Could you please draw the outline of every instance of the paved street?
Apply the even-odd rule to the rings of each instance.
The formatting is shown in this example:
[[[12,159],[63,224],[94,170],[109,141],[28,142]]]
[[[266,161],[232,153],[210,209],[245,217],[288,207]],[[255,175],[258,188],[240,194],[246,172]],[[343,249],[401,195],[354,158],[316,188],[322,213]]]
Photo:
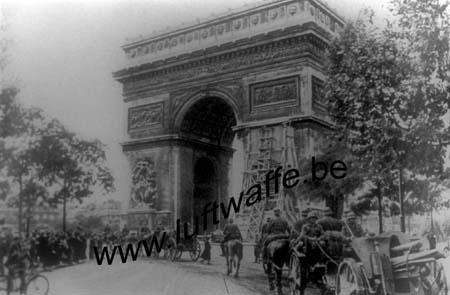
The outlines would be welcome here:
[[[161,259],[143,259],[133,262],[122,263],[118,262],[110,266],[106,265],[99,266],[93,261],[79,265],[58,269],[45,274],[50,282],[50,295],[58,294],[71,295],[104,294],[116,295],[139,294],[153,295],[202,294],[269,294],[267,281],[260,264],[253,263],[253,247],[248,246],[244,248],[245,255],[239,278],[235,279],[225,275],[226,270],[225,259],[219,256],[219,247],[213,244],[211,265],[191,261],[188,252],[184,252],[180,261],[172,262]]]
[[[50,282],[50,295],[86,295],[90,294],[129,295],[135,294],[156,295],[180,295],[189,294],[204,295],[239,294],[257,294],[266,295],[275,293],[269,291],[266,277],[263,272],[261,264],[253,264],[253,247],[249,246],[244,247],[244,257],[239,279],[225,276],[226,267],[224,258],[219,256],[219,249],[218,245],[213,245],[211,265],[191,261],[188,252],[184,252],[180,261],[172,262],[161,259],[141,259],[137,261],[123,264],[118,262],[110,266],[105,265],[99,266],[93,261],[79,265],[58,269],[45,274]],[[446,273],[450,275],[450,258],[443,260]],[[308,289],[306,294],[311,295],[319,294],[314,290]],[[285,284],[283,292],[288,293],[288,289]]]

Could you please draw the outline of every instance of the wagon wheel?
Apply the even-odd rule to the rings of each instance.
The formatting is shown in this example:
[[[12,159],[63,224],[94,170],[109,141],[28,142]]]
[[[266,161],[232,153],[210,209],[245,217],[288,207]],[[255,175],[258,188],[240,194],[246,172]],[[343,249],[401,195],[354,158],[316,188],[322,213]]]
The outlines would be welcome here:
[[[170,261],[174,261],[176,258],[177,250],[177,246],[172,246],[168,248],[168,258]]]
[[[190,251],[190,256],[192,260],[193,261],[197,261],[199,259],[201,251],[201,247],[200,243],[196,240],[194,241],[193,242],[192,247]]]
[[[49,291],[49,284],[48,280],[45,276],[41,275],[36,275],[30,279],[26,285],[26,295],[47,295]]]
[[[336,276],[336,295],[364,295],[366,294],[364,286],[363,279],[361,272],[355,260],[351,258],[347,258],[339,265],[338,270]]]
[[[447,295],[448,293],[448,286],[444,267],[440,261],[436,261],[435,263],[433,275],[433,282],[431,290],[432,294],[441,295]]]
[[[180,259],[184,250],[184,246],[181,244],[179,245],[178,246],[175,253],[175,259],[178,259],[176,260]]]

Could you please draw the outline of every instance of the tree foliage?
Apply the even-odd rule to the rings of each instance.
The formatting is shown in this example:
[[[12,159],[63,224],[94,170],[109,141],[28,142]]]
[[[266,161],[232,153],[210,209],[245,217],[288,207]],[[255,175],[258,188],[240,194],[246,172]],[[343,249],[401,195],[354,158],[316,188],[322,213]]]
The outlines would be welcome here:
[[[3,176],[0,185],[0,198],[17,191],[17,195],[10,198],[8,205],[19,207],[19,230],[22,230],[23,205],[29,217],[37,206],[49,205],[54,206],[63,203],[63,226],[65,223],[65,208],[66,202],[76,200],[80,202],[85,198],[102,189],[109,193],[114,189],[112,176],[106,162],[105,146],[99,140],[84,140],[80,136],[68,131],[57,119],[50,119],[40,110],[36,108],[26,108],[17,102],[18,89],[12,88],[3,88],[0,97],[0,172]]]
[[[449,54],[450,18],[446,11],[446,5],[440,5],[438,0],[403,1],[393,0],[391,10],[395,16],[383,30],[372,25],[373,12],[366,10],[361,18],[347,26],[339,37],[330,44],[325,96],[329,103],[329,112],[336,124],[337,134],[343,138],[352,155],[357,158],[358,171],[364,171],[364,181],[374,183],[375,190],[379,190],[381,201],[385,198],[391,200],[392,210],[396,208],[395,197],[398,193],[399,170],[406,176],[401,181],[408,201],[405,205],[410,212],[425,210],[438,203],[430,200],[437,200],[444,179],[445,144],[449,142],[450,130],[445,124],[444,119],[449,109]],[[360,200],[368,205],[373,191]],[[432,188],[440,187],[439,191]]]

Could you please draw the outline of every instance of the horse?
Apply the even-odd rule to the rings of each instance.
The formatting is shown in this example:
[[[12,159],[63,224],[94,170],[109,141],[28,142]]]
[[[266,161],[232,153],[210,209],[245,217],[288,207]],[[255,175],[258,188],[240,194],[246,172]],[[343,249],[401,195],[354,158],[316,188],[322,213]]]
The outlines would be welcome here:
[[[224,246],[225,254],[227,265],[227,275],[231,275],[233,268],[235,269],[234,277],[238,277],[239,273],[240,263],[242,259],[243,255],[243,246],[241,241],[237,239],[233,239],[226,242],[225,242]]]
[[[289,265],[290,255],[290,243],[288,237],[286,236],[268,242],[266,250],[267,258],[267,273],[268,277],[269,287],[271,291],[275,290],[275,286],[274,282],[276,278],[276,283],[277,291],[278,295],[282,295],[282,271],[284,265]],[[273,274],[273,270],[275,270],[275,275]]]

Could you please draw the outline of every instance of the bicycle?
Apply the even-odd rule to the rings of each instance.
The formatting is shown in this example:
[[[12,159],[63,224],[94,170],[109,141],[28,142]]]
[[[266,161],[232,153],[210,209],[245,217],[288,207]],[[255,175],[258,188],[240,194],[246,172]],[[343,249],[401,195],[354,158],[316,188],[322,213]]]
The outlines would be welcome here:
[[[40,274],[37,267],[33,267],[26,271],[25,278],[25,295],[48,295],[49,289],[49,281],[45,276]],[[3,295],[9,294],[7,292],[7,276],[0,276],[0,294]],[[13,284],[11,293],[20,293],[20,276],[16,274],[13,278]]]

